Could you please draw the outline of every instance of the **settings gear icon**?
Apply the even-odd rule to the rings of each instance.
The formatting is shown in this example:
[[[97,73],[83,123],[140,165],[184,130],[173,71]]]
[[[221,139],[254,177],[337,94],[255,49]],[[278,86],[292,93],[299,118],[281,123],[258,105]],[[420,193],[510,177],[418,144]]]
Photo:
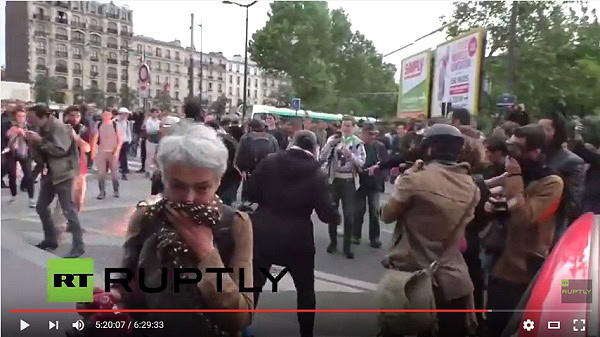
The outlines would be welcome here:
[[[523,321],[523,329],[529,332],[533,330],[534,330],[535,322],[530,319],[526,319],[528,320]]]

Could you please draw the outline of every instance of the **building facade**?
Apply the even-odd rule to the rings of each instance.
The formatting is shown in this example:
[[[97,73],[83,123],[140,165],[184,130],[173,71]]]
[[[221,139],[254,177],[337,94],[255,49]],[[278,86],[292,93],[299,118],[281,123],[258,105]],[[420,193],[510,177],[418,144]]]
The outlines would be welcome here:
[[[136,81],[130,74],[133,67],[130,61],[133,31],[132,18],[133,12],[126,7],[121,7],[106,3],[74,1],[37,1],[21,3],[10,1],[6,3],[7,19],[6,25],[7,43],[6,50],[8,77],[24,82],[35,82],[38,75],[46,75],[57,80],[59,89],[65,93],[64,99],[65,103],[72,103],[82,96],[85,89],[96,86],[105,93],[107,104],[112,105],[119,102],[120,87],[133,87]],[[24,33],[25,38],[14,39],[8,38],[18,33]]]
[[[135,105],[141,104],[139,98],[147,96],[151,106],[158,104],[168,95],[171,106],[180,107],[189,93],[189,61],[192,53],[190,48],[184,48],[179,40],[166,42],[133,33],[133,12],[126,6],[117,6],[112,3],[101,3],[94,1],[32,1],[26,2],[6,1],[6,80],[19,82],[34,83],[40,75],[56,79],[59,92],[64,93],[63,103],[72,104],[82,100],[86,89],[95,88],[103,92],[108,106],[117,106],[120,101],[122,88],[126,87],[134,96]],[[228,108],[236,108],[243,103],[244,60],[239,54],[228,60],[221,52],[204,52],[200,58],[200,52],[193,51],[194,65],[193,94],[198,97],[202,88],[203,103],[209,106],[221,96],[226,97]],[[247,105],[261,104],[286,81],[267,77],[252,60],[248,64]],[[152,71],[147,93],[141,96],[138,70],[144,58]]]

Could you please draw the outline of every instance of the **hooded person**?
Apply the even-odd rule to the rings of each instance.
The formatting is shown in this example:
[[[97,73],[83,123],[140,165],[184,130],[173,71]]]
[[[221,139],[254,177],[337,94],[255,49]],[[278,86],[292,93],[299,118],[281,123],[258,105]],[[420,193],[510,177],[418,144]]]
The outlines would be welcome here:
[[[328,177],[321,169],[316,157],[317,139],[313,132],[306,130],[296,132],[291,148],[266,157],[257,167],[250,177],[244,190],[244,197],[259,206],[251,217],[254,227],[255,258],[254,263],[256,268],[270,268],[272,264],[288,267],[297,290],[298,309],[315,309],[316,304],[314,284],[314,263],[315,248],[312,215],[314,210],[322,222],[336,226],[340,223],[340,217],[329,192]],[[303,337],[313,335],[315,313],[299,313],[300,332]],[[261,273],[255,273],[254,286],[261,288],[266,281]],[[254,300],[258,302],[258,292]]]

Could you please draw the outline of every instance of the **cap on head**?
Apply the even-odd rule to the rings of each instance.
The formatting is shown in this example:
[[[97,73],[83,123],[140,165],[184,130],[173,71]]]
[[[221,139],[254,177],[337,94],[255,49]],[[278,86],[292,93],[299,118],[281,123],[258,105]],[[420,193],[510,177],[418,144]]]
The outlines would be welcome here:
[[[120,109],[119,107],[118,114],[131,114],[131,112],[125,107],[121,107]]]
[[[436,124],[432,126],[425,129],[423,134],[426,139],[428,138],[440,136],[450,136],[462,138],[462,134],[459,129],[451,125],[445,124]]]

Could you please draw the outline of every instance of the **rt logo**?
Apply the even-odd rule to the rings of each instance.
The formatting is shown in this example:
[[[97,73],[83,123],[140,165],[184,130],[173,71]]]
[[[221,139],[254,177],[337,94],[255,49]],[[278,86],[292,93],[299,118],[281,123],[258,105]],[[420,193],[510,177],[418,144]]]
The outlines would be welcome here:
[[[71,259],[57,258],[48,260],[47,279],[47,284],[48,302],[93,302],[93,290],[94,260],[91,258],[79,258]]]

